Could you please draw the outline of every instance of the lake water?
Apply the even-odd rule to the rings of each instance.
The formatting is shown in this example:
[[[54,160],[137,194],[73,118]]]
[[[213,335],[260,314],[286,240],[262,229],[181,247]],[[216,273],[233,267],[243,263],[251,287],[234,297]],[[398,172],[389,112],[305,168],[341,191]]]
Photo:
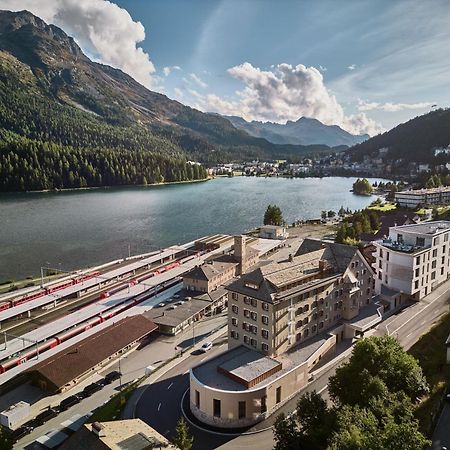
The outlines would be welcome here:
[[[276,204],[281,207],[287,224],[295,220],[319,217],[321,210],[338,210],[342,205],[353,210],[363,208],[375,198],[354,195],[350,191],[354,178],[339,177],[295,179],[275,178],[236,177],[216,179],[208,182],[150,187],[138,187],[43,193],[0,194],[0,280],[12,278],[18,279],[39,273],[42,265],[69,270],[101,263],[127,256],[129,244],[132,254],[144,253],[173,244],[184,243],[202,236],[218,233],[239,233],[261,225],[264,212],[268,204]]]

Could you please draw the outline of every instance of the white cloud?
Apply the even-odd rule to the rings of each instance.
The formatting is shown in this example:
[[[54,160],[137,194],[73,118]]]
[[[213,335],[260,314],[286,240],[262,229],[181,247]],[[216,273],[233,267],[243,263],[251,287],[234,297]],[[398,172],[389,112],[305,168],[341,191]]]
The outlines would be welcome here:
[[[167,66],[163,68],[163,72],[166,77],[170,75],[173,71],[177,70],[180,71],[182,70],[180,66],[174,65],[176,66]]]
[[[194,73],[190,73],[190,78],[200,87],[204,89],[204,88],[208,87],[207,83],[206,83],[199,77]]]
[[[119,68],[133,77],[138,81],[148,87],[153,86],[155,68],[149,56],[138,44],[145,39],[145,30],[142,24],[133,20],[126,10],[107,0],[0,0],[0,9],[7,9],[16,11],[26,9],[49,23],[52,23],[60,27],[68,34],[73,36],[82,49],[97,61]]]
[[[395,112],[404,110],[419,109],[430,108],[435,102],[429,102],[407,103],[393,103],[389,102],[385,103],[370,102],[366,102],[362,100],[358,100],[358,111],[382,110],[388,112]]]
[[[324,84],[322,75],[318,69],[301,65],[280,64],[270,71],[264,71],[247,62],[227,70],[229,74],[243,83],[245,88],[237,92],[238,100],[227,100],[212,94],[196,99],[196,107],[205,111],[212,111],[230,115],[237,115],[249,120],[284,122],[288,120],[296,120],[301,117],[315,118],[328,125],[338,125],[354,134],[367,133],[372,135],[382,131],[382,127],[363,113],[347,116],[335,96],[331,94]]]
[[[357,66],[355,65],[357,64],[352,64],[346,68],[351,71],[355,70]]]
[[[319,69],[321,72],[325,72],[327,71],[327,67],[320,65],[319,64]]]

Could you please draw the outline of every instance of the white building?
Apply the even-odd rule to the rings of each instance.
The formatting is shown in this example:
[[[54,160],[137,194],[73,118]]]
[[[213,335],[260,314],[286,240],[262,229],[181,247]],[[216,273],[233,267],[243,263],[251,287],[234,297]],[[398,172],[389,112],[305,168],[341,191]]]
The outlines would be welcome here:
[[[260,229],[260,234],[259,234],[261,238],[270,239],[278,239],[282,240],[287,238],[288,234],[285,227],[281,226],[271,225],[263,225]]]
[[[437,221],[431,222],[393,227],[389,227],[389,238],[374,242],[376,249],[374,255],[376,259],[374,267],[376,272],[375,283],[375,292],[382,295],[383,290],[395,291],[400,293],[405,297],[410,297],[416,300],[421,299],[450,277],[450,221]]]
[[[450,203],[450,186],[442,187],[429,189],[411,190],[403,191],[395,193],[395,202],[404,207],[414,208],[421,204],[436,204],[445,205]]]

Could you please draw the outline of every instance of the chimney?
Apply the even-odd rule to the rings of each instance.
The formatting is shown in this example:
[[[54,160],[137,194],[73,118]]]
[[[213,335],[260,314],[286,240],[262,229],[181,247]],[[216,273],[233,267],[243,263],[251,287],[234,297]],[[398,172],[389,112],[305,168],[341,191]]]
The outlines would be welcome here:
[[[234,256],[237,261],[238,261],[239,265],[238,270],[238,274],[240,275],[244,273],[246,269],[245,265],[246,261],[246,236],[240,235],[238,235],[234,237]]]
[[[107,435],[106,434],[104,427],[101,423],[97,422],[94,422],[92,425],[92,431],[95,435],[99,437],[103,437]]]

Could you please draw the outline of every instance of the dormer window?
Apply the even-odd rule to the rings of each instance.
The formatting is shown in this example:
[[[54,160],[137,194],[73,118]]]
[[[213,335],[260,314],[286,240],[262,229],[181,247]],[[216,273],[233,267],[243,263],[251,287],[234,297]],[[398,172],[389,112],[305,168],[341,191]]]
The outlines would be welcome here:
[[[258,290],[259,286],[255,283],[250,281],[246,281],[248,282],[245,282],[245,287],[256,290]]]

